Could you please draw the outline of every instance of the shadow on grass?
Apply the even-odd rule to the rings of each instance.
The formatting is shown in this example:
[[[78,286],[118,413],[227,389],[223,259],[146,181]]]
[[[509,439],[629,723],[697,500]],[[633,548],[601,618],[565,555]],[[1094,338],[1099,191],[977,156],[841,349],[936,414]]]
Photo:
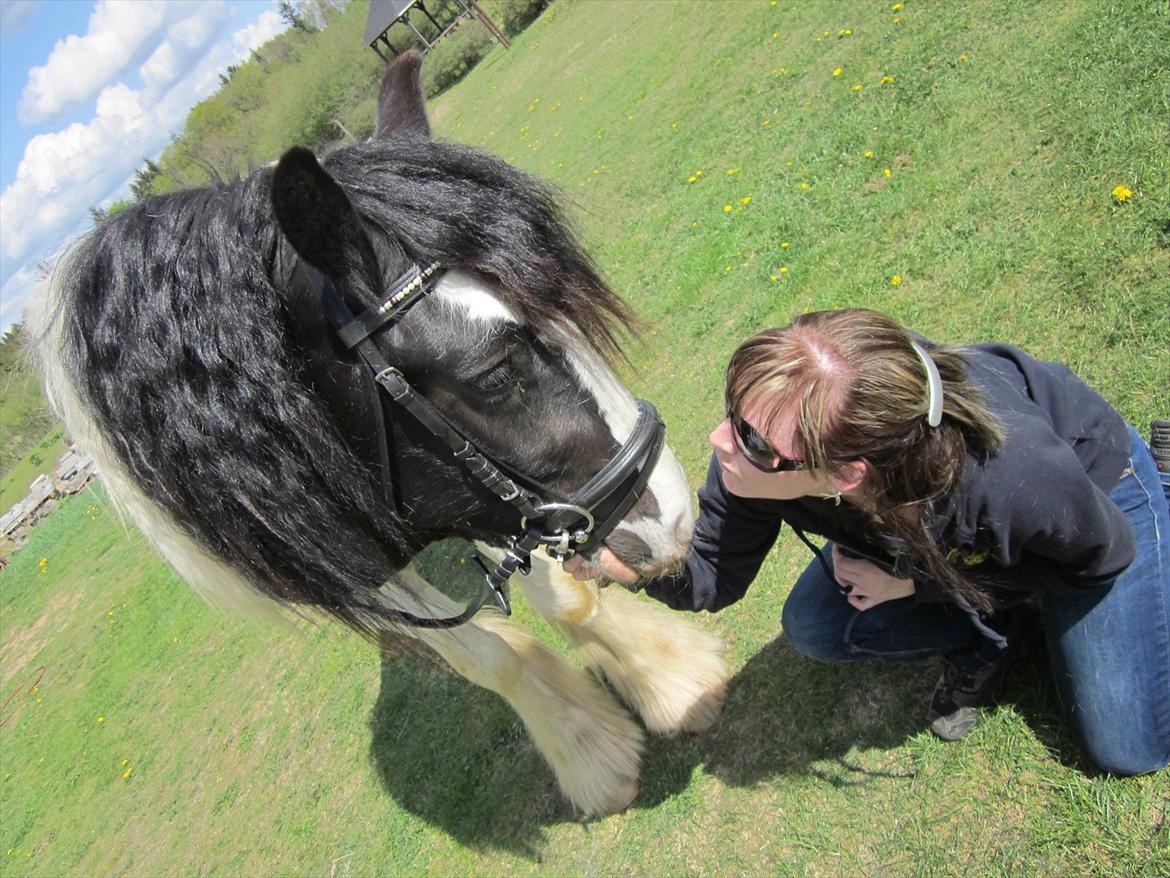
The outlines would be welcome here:
[[[860,786],[875,778],[913,778],[915,766],[903,758],[875,768],[874,760],[850,755],[869,750],[895,750],[926,728],[926,710],[938,672],[938,663],[825,665],[801,657],[779,635],[754,654],[730,682],[724,712],[713,730],[700,736],[648,737],[641,775],[642,788],[632,808],[652,808],[687,788],[698,766],[730,786],[751,786],[783,776],[813,776],[835,786]],[[390,658],[383,662],[380,693],[370,719],[372,738],[369,755],[385,789],[401,807],[473,849],[503,849],[539,862],[544,827],[578,820],[515,714],[502,699],[420,659]],[[1074,736],[1064,722],[1043,655],[1011,670],[1001,702],[1014,705],[1040,740],[1063,764],[1084,767]]]

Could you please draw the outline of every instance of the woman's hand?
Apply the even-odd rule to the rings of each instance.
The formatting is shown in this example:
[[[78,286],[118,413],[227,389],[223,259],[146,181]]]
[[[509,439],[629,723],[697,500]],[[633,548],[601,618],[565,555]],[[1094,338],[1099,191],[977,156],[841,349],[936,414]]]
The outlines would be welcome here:
[[[598,564],[587,561],[579,555],[575,555],[566,560],[563,566],[565,571],[573,575],[575,579],[582,581],[593,579],[602,573],[614,580],[630,587],[638,582],[638,574],[607,548],[602,548],[595,559]]]
[[[868,560],[848,557],[834,543],[832,553],[835,576],[840,589],[851,606],[860,611],[864,611],[886,601],[911,596],[915,591],[913,580],[894,578]]]

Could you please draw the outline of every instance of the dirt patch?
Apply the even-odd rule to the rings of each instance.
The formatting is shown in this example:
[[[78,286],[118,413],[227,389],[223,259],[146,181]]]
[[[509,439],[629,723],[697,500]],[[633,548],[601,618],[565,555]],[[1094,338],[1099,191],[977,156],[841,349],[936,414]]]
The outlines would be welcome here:
[[[81,598],[81,592],[60,594],[51,599],[42,613],[32,624],[27,627],[6,632],[3,644],[0,648],[0,667],[4,668],[5,674],[4,687],[19,679],[20,674],[31,659],[39,652],[42,642],[40,635],[46,624],[52,619],[68,613],[76,608]]]

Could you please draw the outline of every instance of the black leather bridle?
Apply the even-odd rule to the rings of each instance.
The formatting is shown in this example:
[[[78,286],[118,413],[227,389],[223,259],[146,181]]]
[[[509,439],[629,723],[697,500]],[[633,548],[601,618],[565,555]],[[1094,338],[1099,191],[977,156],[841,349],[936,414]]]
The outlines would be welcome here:
[[[583,486],[569,497],[487,455],[412,387],[400,371],[389,364],[372,337],[392,327],[417,302],[431,290],[441,271],[437,262],[420,270],[416,264],[394,283],[382,305],[354,316],[336,282],[305,262],[301,262],[329,321],[345,348],[355,352],[393,402],[405,409],[435,436],[443,441],[473,476],[500,499],[514,507],[521,516],[520,529],[499,565],[490,570],[476,557],[485,577],[481,594],[456,616],[441,618],[419,617],[404,611],[394,611],[402,623],[412,627],[446,628],[465,623],[490,600],[508,616],[512,612],[504,585],[515,572],[529,573],[531,553],[542,544],[551,556],[564,560],[586,545],[598,545],[609,535],[642,495],[664,444],[665,427],[652,403],[637,399],[638,416],[632,433],[611,460]],[[377,409],[384,483],[389,484],[389,457],[379,396]],[[616,498],[616,504],[598,521],[598,510]]]

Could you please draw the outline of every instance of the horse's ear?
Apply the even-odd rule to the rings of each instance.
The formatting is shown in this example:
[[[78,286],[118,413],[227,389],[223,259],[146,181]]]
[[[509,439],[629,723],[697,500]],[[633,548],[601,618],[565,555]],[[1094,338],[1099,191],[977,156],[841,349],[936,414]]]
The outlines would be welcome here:
[[[377,261],[357,213],[342,188],[321,166],[312,152],[302,147],[294,147],[283,155],[273,173],[271,183],[271,201],[278,226],[300,256],[316,268],[353,288],[357,294],[377,295]]]
[[[425,102],[419,79],[422,56],[417,50],[411,49],[398,57],[387,69],[380,86],[375,122],[375,138],[385,139],[393,135],[409,134],[429,138],[430,130],[425,111]]]

